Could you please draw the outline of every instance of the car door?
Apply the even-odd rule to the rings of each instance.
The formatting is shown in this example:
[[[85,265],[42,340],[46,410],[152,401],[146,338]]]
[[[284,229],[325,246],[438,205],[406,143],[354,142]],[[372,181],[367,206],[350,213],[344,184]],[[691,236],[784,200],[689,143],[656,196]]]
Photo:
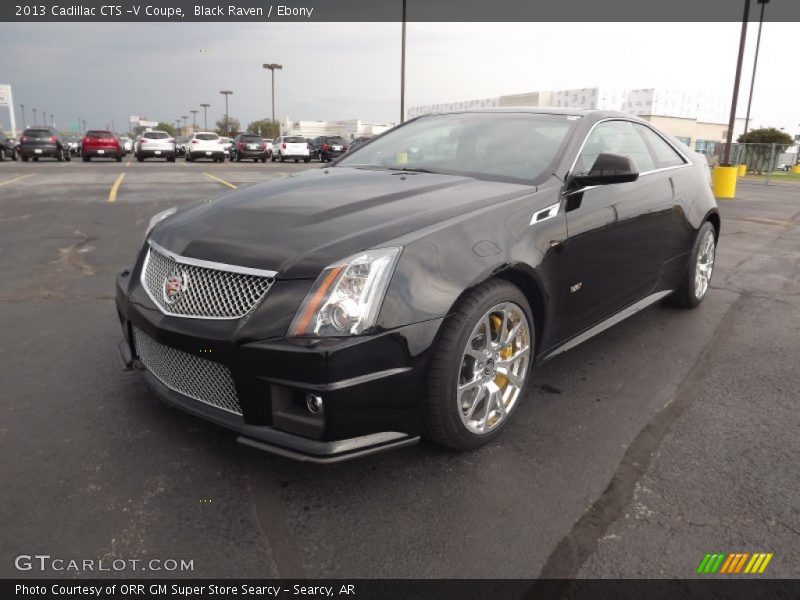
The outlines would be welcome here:
[[[588,328],[647,295],[656,286],[664,256],[662,234],[664,213],[671,205],[673,193],[668,177],[652,176],[658,172],[652,153],[632,122],[622,119],[599,121],[588,135],[570,173],[588,172],[599,154],[610,153],[630,157],[639,175],[638,181],[574,189],[566,188],[567,237],[560,255],[560,293],[564,296],[559,338],[565,339]]]

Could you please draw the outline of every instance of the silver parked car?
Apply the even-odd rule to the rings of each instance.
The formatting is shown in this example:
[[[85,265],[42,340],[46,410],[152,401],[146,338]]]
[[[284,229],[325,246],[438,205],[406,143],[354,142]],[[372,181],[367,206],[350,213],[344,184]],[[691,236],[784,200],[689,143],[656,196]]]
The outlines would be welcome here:
[[[167,131],[155,131],[147,131],[142,134],[137,141],[135,152],[137,161],[141,162],[146,158],[156,157],[157,158],[164,158],[170,162],[175,162],[176,150],[175,140]]]

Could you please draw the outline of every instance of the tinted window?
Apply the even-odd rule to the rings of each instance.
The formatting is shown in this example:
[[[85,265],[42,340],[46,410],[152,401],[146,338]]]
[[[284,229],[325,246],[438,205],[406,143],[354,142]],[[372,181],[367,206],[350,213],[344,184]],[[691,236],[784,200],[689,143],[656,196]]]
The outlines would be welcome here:
[[[286,143],[306,143],[306,139],[301,137],[295,137],[297,136],[293,137],[287,137],[283,138],[283,142]]]
[[[151,139],[166,139],[170,136],[166,132],[155,131],[151,132],[145,132],[143,135],[144,138]]]
[[[91,130],[86,133],[86,137],[92,139],[110,138],[114,137],[110,131],[96,130]]]
[[[244,135],[240,138],[242,142],[249,143],[263,143],[263,139],[256,135]]]
[[[652,150],[655,157],[658,169],[686,164],[684,160],[663,138],[648,127],[641,125],[634,126],[639,130]]]
[[[638,172],[641,173],[655,169],[656,165],[643,139],[638,133],[633,123],[626,121],[609,121],[598,124],[589,136],[577,161],[574,169],[575,173],[588,173],[600,153],[611,153],[629,157],[633,162]]]
[[[216,134],[212,133],[203,133],[195,135],[196,139],[201,140],[211,141],[212,140],[218,140],[219,138],[220,137]]]
[[[335,145],[342,145],[346,144],[346,141],[341,137],[330,137],[327,142],[328,144]]]
[[[46,129],[26,129],[23,134],[27,137],[36,138],[45,138],[50,137],[54,134],[50,130]]]
[[[347,154],[338,166],[397,169],[414,168],[446,173],[501,179],[532,181],[543,175],[557,156],[564,140],[576,121],[563,115],[518,112],[519,113],[462,113],[426,116],[412,121]]]

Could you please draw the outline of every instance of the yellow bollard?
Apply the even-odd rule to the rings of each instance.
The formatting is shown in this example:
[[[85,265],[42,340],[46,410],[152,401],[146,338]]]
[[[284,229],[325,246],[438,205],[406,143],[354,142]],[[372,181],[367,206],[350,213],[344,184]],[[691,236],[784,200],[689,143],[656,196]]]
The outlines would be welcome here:
[[[746,164],[740,164],[738,167],[738,176],[741,177],[745,176],[747,171],[747,167]]]
[[[791,169],[791,173],[794,174],[800,174],[800,165],[799,165],[795,164],[797,165],[792,165]]]
[[[737,178],[737,174],[739,170],[739,166],[716,166],[712,173],[712,187],[715,197],[719,199],[730,199],[735,197]]]

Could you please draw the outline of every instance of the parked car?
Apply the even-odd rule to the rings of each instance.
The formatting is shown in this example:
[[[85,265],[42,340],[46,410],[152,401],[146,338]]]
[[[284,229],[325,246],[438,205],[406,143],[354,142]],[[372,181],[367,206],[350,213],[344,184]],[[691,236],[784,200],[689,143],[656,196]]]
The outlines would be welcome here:
[[[232,141],[229,160],[239,162],[244,159],[250,159],[256,161],[266,162],[268,156],[265,144],[260,136],[249,134],[238,134]]]
[[[176,156],[185,156],[186,149],[186,145],[187,141],[192,137],[187,135],[185,136],[179,136],[175,138],[176,150]]]
[[[347,147],[346,152],[351,152],[357,148],[363,145],[372,139],[372,136],[362,136],[354,139],[349,143]]]
[[[15,161],[17,160],[17,149],[16,151],[17,141],[13,138],[9,138],[0,130],[0,161],[4,161],[7,157]]]
[[[138,162],[142,162],[147,158],[163,158],[170,162],[174,162],[176,155],[176,148],[175,139],[168,132],[159,130],[153,130],[142,133],[137,142],[135,153],[136,158]]]
[[[60,133],[53,128],[41,127],[26,128],[18,140],[17,151],[23,162],[27,162],[31,157],[34,161],[38,161],[40,157],[52,157],[57,159],[58,161],[71,160],[69,151]]]
[[[79,136],[71,136],[64,137],[65,144],[69,151],[72,156],[76,156],[80,155],[81,151],[82,140]]]
[[[133,150],[133,140],[126,136],[121,136],[119,139],[122,149],[124,155],[130,154]]]
[[[82,160],[87,163],[93,158],[113,158],[120,162],[124,153],[117,137],[111,131],[103,130],[88,130],[82,139],[81,150]]]
[[[317,159],[321,162],[328,162],[340,156],[345,153],[348,145],[347,141],[343,138],[339,136],[321,136],[314,139],[312,143],[312,152]]]
[[[273,153],[273,139],[267,138],[263,138],[264,143],[267,151],[268,158],[272,158],[271,157]]]
[[[197,132],[192,135],[186,143],[185,159],[190,162],[202,158],[208,158],[216,162],[223,162],[227,153],[227,148],[225,143],[221,137],[216,133],[212,132]]]
[[[283,162],[288,159],[298,162],[302,159],[305,163],[310,162],[311,155],[308,143],[305,138],[297,136],[280,136],[275,141],[273,154],[271,158],[272,162],[279,160]]]
[[[222,142],[224,147],[224,157],[229,159],[231,147],[233,142],[232,138],[228,137],[221,137]]]
[[[146,381],[163,400],[239,432],[239,442],[265,451],[316,462],[338,461],[416,442],[421,436],[458,450],[473,449],[494,440],[522,404],[532,369],[661,299],[689,309],[698,306],[708,294],[721,221],[704,160],[645,121],[622,112],[512,108],[427,115],[409,121],[328,167],[235,190],[221,202],[186,205],[153,216],[134,268],[117,276],[116,296],[123,337],[119,349],[124,365],[140,367]]]

